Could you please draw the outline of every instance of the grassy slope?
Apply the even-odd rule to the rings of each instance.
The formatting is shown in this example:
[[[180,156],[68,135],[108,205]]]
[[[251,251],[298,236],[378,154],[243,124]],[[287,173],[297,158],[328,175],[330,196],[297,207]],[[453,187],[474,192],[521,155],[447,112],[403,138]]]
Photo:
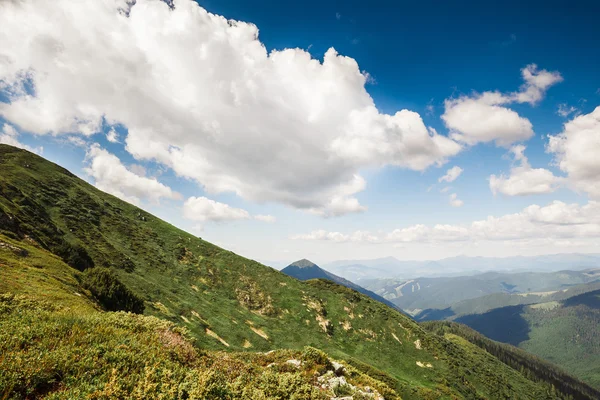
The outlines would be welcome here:
[[[407,317],[363,295],[326,281],[301,282],[188,234],[128,204],[97,190],[61,168],[27,152],[0,144],[0,235],[1,291],[28,295],[35,299],[49,299],[67,311],[60,318],[94,318],[112,313],[100,313],[77,285],[77,271],[67,266],[45,249],[55,249],[60,238],[86,249],[96,265],[115,268],[122,281],[146,300],[146,314],[170,321],[188,329],[190,338],[197,347],[210,350],[262,351],[280,348],[301,349],[307,345],[316,346],[367,371],[366,363],[386,372],[404,398],[498,398],[496,389],[515,373],[500,363],[474,362],[485,355],[481,350],[429,334]],[[549,388],[521,377],[512,386],[513,398],[546,398]],[[431,368],[417,366],[417,362],[431,364]],[[71,375],[60,375],[54,378],[59,381]],[[106,335],[107,341],[113,333],[109,328]],[[98,379],[106,384],[107,374]],[[77,374],[68,382],[78,382]],[[18,321],[8,327],[20,326]],[[26,256],[19,249],[28,250]]]

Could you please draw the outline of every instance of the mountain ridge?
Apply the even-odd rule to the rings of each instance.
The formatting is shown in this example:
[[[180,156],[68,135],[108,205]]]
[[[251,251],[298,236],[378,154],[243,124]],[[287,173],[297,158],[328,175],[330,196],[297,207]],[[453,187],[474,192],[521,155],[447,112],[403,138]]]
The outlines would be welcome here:
[[[600,268],[600,253],[557,253],[553,254],[534,256],[512,256],[504,257],[462,256],[450,257],[437,260],[399,260],[394,257],[388,257],[373,259],[334,261],[322,264],[324,269],[362,285],[361,280],[370,279],[410,279],[434,277],[445,277],[465,275],[473,275],[488,272],[522,272],[526,271],[551,272],[563,269],[575,269]]]

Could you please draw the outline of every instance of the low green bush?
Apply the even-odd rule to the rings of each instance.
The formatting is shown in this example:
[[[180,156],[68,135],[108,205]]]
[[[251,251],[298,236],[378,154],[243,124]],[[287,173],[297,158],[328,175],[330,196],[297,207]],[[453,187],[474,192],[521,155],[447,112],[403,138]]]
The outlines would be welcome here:
[[[108,268],[98,267],[85,270],[81,277],[81,286],[90,291],[94,298],[102,307],[108,311],[126,311],[141,314],[144,310],[144,301],[119,280],[116,274]]]
[[[66,264],[80,271],[83,271],[90,268],[94,268],[94,263],[93,261],[87,252],[83,247],[76,245],[72,245],[64,240],[63,242],[54,249],[52,249],[54,253],[60,256]]]

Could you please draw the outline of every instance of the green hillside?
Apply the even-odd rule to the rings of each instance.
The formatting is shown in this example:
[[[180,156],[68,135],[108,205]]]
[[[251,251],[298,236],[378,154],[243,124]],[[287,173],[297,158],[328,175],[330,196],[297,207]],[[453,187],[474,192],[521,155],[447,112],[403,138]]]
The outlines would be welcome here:
[[[475,345],[428,332],[406,316],[366,296],[331,282],[319,280],[302,282],[188,234],[123,201],[99,191],[62,168],[28,152],[0,144],[0,380],[1,398],[219,398],[284,399],[326,398],[350,393],[356,398],[374,398],[368,390],[374,390],[390,399],[499,398],[537,399],[568,398],[565,393],[558,393],[550,382],[533,380]],[[340,360],[347,368],[343,374],[328,358]],[[334,369],[349,382],[337,387]],[[578,388],[571,394],[576,398],[593,398]],[[106,310],[143,311],[143,315]]]

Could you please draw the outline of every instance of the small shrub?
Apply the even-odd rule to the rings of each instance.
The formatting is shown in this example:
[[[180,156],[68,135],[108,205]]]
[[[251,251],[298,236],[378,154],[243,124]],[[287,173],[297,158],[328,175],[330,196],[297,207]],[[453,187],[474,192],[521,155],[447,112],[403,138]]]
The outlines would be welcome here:
[[[103,308],[109,311],[127,311],[140,314],[144,311],[144,301],[134,293],[125,285],[120,281],[114,272],[106,268],[97,267],[85,270],[81,277],[81,286],[91,292],[93,296]]]
[[[314,347],[306,346],[302,354],[302,359],[309,365],[313,367],[322,366],[328,369],[332,368],[332,365],[326,353]]]
[[[90,268],[94,268],[94,263],[93,261],[84,248],[78,245],[72,245],[64,240],[63,242],[54,249],[53,248],[53,252],[63,259],[64,262],[70,266],[80,271],[83,271]]]
[[[348,396],[353,394],[353,391],[350,385],[346,384],[339,384],[341,385],[334,386],[333,391],[335,396],[339,397],[344,396]]]

